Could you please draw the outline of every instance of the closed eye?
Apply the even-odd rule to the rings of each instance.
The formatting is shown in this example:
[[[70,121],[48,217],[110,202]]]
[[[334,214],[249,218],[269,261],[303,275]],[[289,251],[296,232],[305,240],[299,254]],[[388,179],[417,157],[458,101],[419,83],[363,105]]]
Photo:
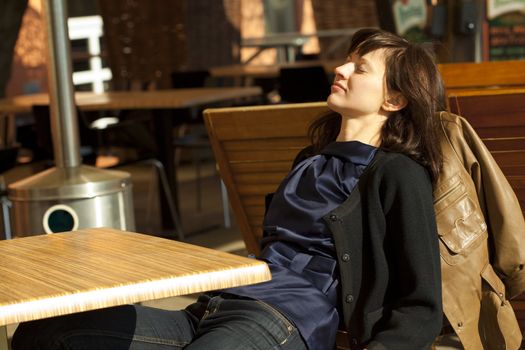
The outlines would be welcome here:
[[[366,71],[361,64],[355,64],[354,72],[359,73],[365,73]]]

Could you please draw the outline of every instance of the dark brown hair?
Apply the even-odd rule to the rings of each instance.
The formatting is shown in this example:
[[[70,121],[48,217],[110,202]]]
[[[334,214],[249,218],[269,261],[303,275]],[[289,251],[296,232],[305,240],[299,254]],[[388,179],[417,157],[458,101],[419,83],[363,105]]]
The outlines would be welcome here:
[[[435,112],[444,109],[444,87],[437,67],[430,53],[420,45],[412,43],[394,34],[383,30],[372,28],[367,28],[358,31],[353,35],[348,54],[356,53],[359,57],[378,49],[385,49],[385,73],[386,85],[389,92],[398,92],[405,97],[408,103],[404,108],[399,111],[391,113],[381,131],[381,149],[405,154],[417,162],[428,168],[434,182],[438,178],[442,163],[442,157],[438,137],[439,119]],[[341,116],[333,111],[321,116],[310,126],[309,133],[316,153],[329,143],[334,141],[339,133],[341,124]]]

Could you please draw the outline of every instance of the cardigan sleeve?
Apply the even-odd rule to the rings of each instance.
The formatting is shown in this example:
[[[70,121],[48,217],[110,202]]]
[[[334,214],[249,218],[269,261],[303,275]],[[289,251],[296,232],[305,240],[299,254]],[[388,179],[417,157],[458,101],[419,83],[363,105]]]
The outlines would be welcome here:
[[[389,274],[385,308],[382,318],[377,324],[378,330],[374,334],[371,342],[367,345],[367,349],[428,349],[442,328],[442,307],[440,263],[437,231],[433,206],[432,187],[429,175],[423,167],[406,157],[400,156],[397,161],[386,163],[379,188],[382,209],[385,217],[385,226],[384,253]]]

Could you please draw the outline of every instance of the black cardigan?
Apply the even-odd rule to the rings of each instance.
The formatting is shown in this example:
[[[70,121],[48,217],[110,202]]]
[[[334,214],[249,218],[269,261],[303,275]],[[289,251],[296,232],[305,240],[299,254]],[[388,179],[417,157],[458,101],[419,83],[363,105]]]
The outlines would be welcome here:
[[[441,277],[438,238],[433,205],[432,186],[428,172],[413,160],[401,154],[378,151],[373,161],[361,176],[358,184],[348,199],[324,218],[334,237],[339,266],[341,286],[340,294],[343,313],[343,321],[349,335],[352,349],[371,349],[417,350],[429,348],[442,328]],[[305,149],[297,158],[296,163],[310,154]]]

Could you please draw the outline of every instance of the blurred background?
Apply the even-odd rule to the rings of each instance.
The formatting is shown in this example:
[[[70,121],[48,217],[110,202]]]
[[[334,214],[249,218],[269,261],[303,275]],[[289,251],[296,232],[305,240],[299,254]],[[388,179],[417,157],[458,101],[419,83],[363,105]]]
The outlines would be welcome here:
[[[416,40],[428,42],[434,47],[441,63],[452,62],[521,58],[525,55],[522,48],[524,18],[521,1],[505,1],[505,7],[499,1],[485,0],[375,0],[345,0],[154,0],[146,2],[127,0],[102,1],[92,0],[68,0],[69,26],[74,64],[75,87],[81,90],[102,90],[116,87],[123,81],[135,80],[155,82],[159,87],[168,86],[170,73],[179,70],[199,70],[245,62],[259,48],[243,46],[243,40],[278,33],[313,33],[317,31],[372,26],[379,26]],[[1,5],[2,17],[0,30],[4,39],[0,53],[0,95],[15,95],[47,90],[44,34],[41,0],[4,0]],[[296,50],[297,59],[314,57],[339,59],[347,48],[341,44],[338,50],[325,51],[335,38],[313,36]],[[278,62],[279,49],[270,47],[248,63],[254,65]],[[92,63],[94,55],[101,58],[100,65]]]
[[[206,226],[231,226],[225,193],[221,187],[203,125],[201,111],[208,107],[256,104],[317,101],[326,99],[334,67],[344,59],[351,34],[361,27],[381,27],[428,46],[439,63],[470,62],[523,59],[525,55],[525,6],[522,1],[467,0],[224,0],[67,0],[66,4],[73,84],[75,92],[100,93],[116,91],[157,91],[175,89],[217,87],[258,87],[261,95],[248,99],[223,100],[213,103],[197,103],[190,108],[176,108],[178,121],[173,125],[174,164],[178,167],[176,179],[167,178],[168,185],[189,180],[197,183],[180,186],[175,202],[181,208],[194,200],[187,211],[180,209],[181,222],[188,233],[206,230],[199,223],[214,223]],[[159,208],[167,204],[160,199],[164,190],[154,162],[138,163],[137,160],[158,159],[159,150],[151,113],[143,108],[139,110],[101,110],[78,113],[82,162],[102,168],[121,167],[132,174],[134,187],[134,207],[137,230],[170,236],[174,228],[158,215]],[[49,91],[45,14],[40,0],[2,0],[0,8],[0,97],[35,96]],[[53,151],[48,109],[33,105],[29,110],[15,113],[1,108],[2,185],[4,209],[9,207],[6,190],[10,183],[53,166]],[[217,219],[204,219],[209,208]]]

